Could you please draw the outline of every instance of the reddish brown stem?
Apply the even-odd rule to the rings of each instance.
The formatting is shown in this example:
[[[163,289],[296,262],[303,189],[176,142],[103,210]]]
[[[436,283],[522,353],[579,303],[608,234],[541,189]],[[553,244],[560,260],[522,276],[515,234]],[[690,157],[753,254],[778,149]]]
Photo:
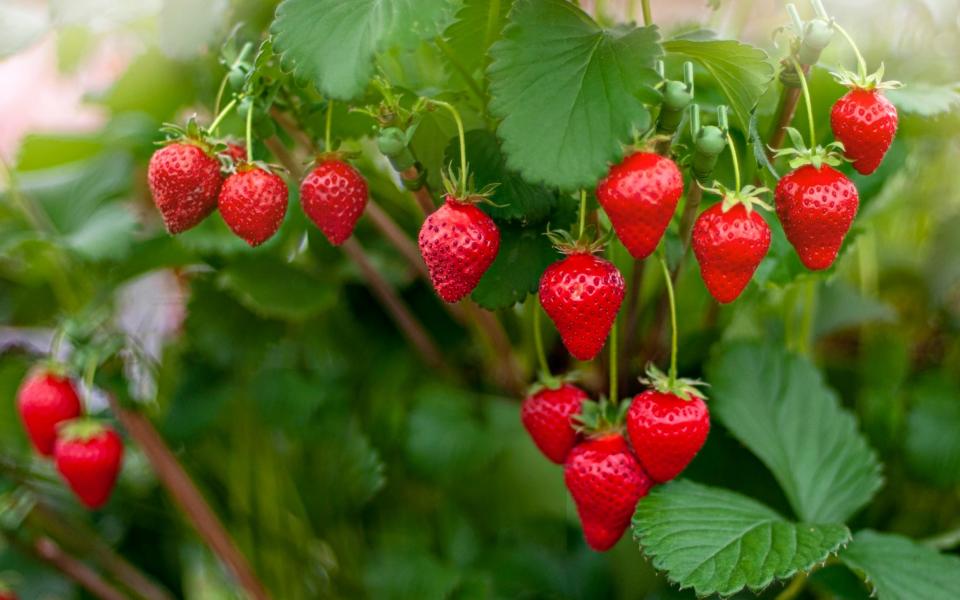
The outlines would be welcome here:
[[[434,211],[436,207],[428,187],[424,184],[411,192],[418,205],[426,216]],[[407,181],[417,181],[420,177],[420,171],[414,166],[405,170],[400,174],[403,179]]]
[[[445,369],[445,364],[440,353],[430,336],[389,284],[375,268],[358,242],[353,238],[349,238],[340,246],[344,251],[358,266],[371,289],[391,316],[397,325],[426,362],[436,368]]]
[[[423,278],[429,281],[429,273],[417,246],[406,234],[372,198],[366,206],[365,214],[384,236],[400,253],[409,264]]]
[[[256,600],[266,600],[271,598],[243,555],[237,548],[229,534],[184,469],[148,419],[140,413],[124,408],[111,396],[110,400],[113,411],[130,436],[135,440],[150,463],[159,480],[203,540],[230,571],[248,595]]]
[[[781,148],[786,136],[786,128],[792,123],[801,93],[801,88],[784,85],[781,94],[773,124],[769,133],[766,151],[768,160],[772,160],[775,151]],[[809,73],[810,65],[801,65],[805,78]]]
[[[85,564],[65,552],[52,539],[45,537],[38,537],[32,545],[31,549],[38,558],[54,567],[81,586],[94,596],[102,600],[126,600],[126,596],[112,586],[93,570]]]

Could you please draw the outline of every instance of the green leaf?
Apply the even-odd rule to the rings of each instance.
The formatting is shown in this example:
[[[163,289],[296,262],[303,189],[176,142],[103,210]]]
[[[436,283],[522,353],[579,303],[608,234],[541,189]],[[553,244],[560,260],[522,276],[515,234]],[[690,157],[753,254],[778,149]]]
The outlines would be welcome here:
[[[942,84],[935,84],[919,82],[909,84],[899,89],[885,90],[884,93],[899,111],[927,118],[938,116],[955,110],[960,104],[960,83]]]
[[[466,72],[472,76],[485,68],[488,50],[499,37],[507,16],[513,0],[464,0],[462,7],[456,14],[455,19],[445,31],[443,36],[452,54]]]
[[[819,337],[835,331],[874,322],[892,323],[896,321],[896,311],[889,305],[875,298],[863,295],[850,285],[840,280],[833,280],[821,286],[817,302],[818,307],[815,326],[815,334]]]
[[[707,70],[725,94],[744,131],[748,130],[751,112],[773,79],[774,70],[765,51],[755,47],[733,40],[711,40],[699,41],[684,39],[675,39],[663,42],[663,48],[669,53],[697,62]]]
[[[765,505],[737,493],[684,480],[678,480],[656,488],[638,504],[632,525],[634,537],[657,569],[666,571],[667,577],[682,588],[692,587],[699,597],[714,594],[729,596],[747,587],[755,591],[763,589],[776,579],[788,578],[799,571],[806,571],[825,560],[851,538],[848,529],[840,524],[819,525],[790,522]]]
[[[960,399],[955,384],[945,377],[929,377],[914,385],[911,394],[914,400],[907,419],[905,442],[907,461],[913,471],[934,484],[947,488],[960,482],[960,438],[957,434],[960,429]]]
[[[68,247],[89,260],[120,259],[125,256],[133,241],[134,234],[138,227],[137,219],[129,209],[122,205],[113,202],[100,208],[79,228],[65,239]]]
[[[493,205],[480,205],[490,216],[499,221],[517,222],[522,225],[544,222],[556,206],[557,198],[556,194],[542,185],[529,184],[516,173],[508,169],[495,135],[487,130],[472,130],[466,133],[467,160],[470,171],[474,176],[477,190],[489,184],[498,184],[491,198]],[[459,164],[459,143],[455,137],[447,146],[445,157],[447,164]]]
[[[247,259],[235,262],[221,272],[218,279],[219,284],[238,299],[246,307],[261,316],[293,320],[303,320],[315,315],[336,302],[337,288],[332,282],[319,280],[281,260],[265,256],[252,256]]]
[[[418,40],[436,36],[449,16],[451,4],[448,0],[285,0],[278,8],[271,30],[274,35],[276,48],[281,55],[284,63],[291,66],[295,75],[311,81],[323,95],[342,100],[354,99],[364,90],[373,73],[375,53],[394,44],[410,45]]]
[[[561,257],[541,230],[502,227],[500,247],[496,259],[484,275],[470,297],[479,305],[489,310],[496,310],[509,307],[524,300],[527,294],[536,292],[542,272],[553,262]]]
[[[708,369],[708,381],[712,384],[711,411],[735,437],[761,459],[778,480],[799,519],[810,522],[844,522],[871,499],[882,483],[877,457],[858,430],[854,417],[840,406],[835,393],[826,387],[819,372],[808,360],[789,354],[778,346],[739,342],[717,348]]]
[[[593,186],[606,172],[611,162],[618,162],[622,156],[622,144],[627,142],[634,129],[644,129],[649,125],[650,115],[643,101],[657,102],[658,96],[652,87],[659,79],[652,67],[661,52],[657,27],[603,29],[574,4],[563,0],[517,0],[502,39],[491,48],[492,63],[488,70],[492,95],[490,110],[502,120],[498,130],[510,168],[520,172],[528,181],[543,182],[568,190]]]
[[[960,588],[960,557],[941,554],[933,549],[898,535],[880,533],[869,530],[857,532],[853,541],[840,555],[840,559],[855,571],[863,575],[880,600],[954,600]]]

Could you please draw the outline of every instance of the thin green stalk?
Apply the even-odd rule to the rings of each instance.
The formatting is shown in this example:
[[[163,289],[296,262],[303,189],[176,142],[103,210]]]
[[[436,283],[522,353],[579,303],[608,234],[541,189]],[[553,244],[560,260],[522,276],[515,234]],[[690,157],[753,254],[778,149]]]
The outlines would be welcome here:
[[[669,372],[669,383],[671,387],[676,383],[677,377],[678,332],[677,331],[677,319],[675,298],[672,280],[667,263],[663,255],[659,253],[658,258],[661,266],[668,295],[671,321],[671,356]]]
[[[851,35],[834,20],[830,25],[843,36],[855,53],[858,65],[858,73],[862,79],[865,79],[867,75],[867,70],[866,63]]]
[[[580,195],[579,220],[579,226],[578,239],[582,239],[585,231],[586,217],[586,191],[581,188]]]
[[[253,163],[252,137],[252,118],[254,107],[254,103],[251,97],[246,119],[246,147],[247,163]]]
[[[332,99],[328,99],[326,114],[325,127],[324,150],[326,152],[331,152],[332,149],[331,144],[331,140],[332,118],[334,101]]]
[[[464,126],[460,115],[458,111],[452,104],[440,100],[430,99],[430,103],[443,107],[450,112],[454,119],[458,130],[459,143],[460,147],[460,160],[461,168],[460,179],[461,193],[465,193],[467,188],[467,167],[466,148]]]
[[[802,68],[796,59],[791,58],[791,62],[798,76],[800,81],[807,113],[809,132],[810,137],[809,142],[811,149],[816,145],[816,138],[812,105],[811,99],[807,82]]]
[[[252,44],[248,42],[243,47],[235,60],[228,69],[226,74],[222,78],[216,97],[214,108],[214,114],[219,114],[222,100],[230,74],[246,57],[252,47]],[[211,127],[210,129],[211,133],[215,133],[215,128]]]
[[[775,600],[791,600],[797,596],[805,587],[807,577],[806,573],[801,571],[792,579],[789,585],[785,588],[776,596]]]
[[[645,26],[650,26],[653,22],[651,10],[650,5],[650,0],[642,0],[642,8],[644,23]]]
[[[535,347],[538,361],[541,373],[546,377],[550,377],[551,375],[544,348],[541,329],[541,308],[539,305],[539,301],[535,301],[533,308],[533,322]]]
[[[207,130],[211,133],[214,133],[219,125],[222,121],[236,105],[238,101],[238,97],[231,100],[231,101],[222,111],[218,112],[216,117]]]
[[[737,152],[736,147],[734,144],[732,137],[728,129],[726,133],[726,137],[731,156],[735,177],[735,188],[738,193],[741,188],[741,177]]]

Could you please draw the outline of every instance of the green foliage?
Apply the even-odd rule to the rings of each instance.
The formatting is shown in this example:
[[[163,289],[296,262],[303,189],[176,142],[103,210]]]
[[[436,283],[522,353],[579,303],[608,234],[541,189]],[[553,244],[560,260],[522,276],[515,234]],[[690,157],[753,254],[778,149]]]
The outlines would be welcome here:
[[[567,190],[594,186],[612,162],[618,162],[622,156],[622,144],[627,142],[634,130],[641,131],[650,125],[650,114],[644,103],[656,101],[657,95],[651,86],[658,80],[652,64],[661,54],[656,27],[603,29],[577,7],[563,0],[517,0],[501,39],[491,49],[492,62],[488,71],[492,96],[489,109],[502,120],[498,128],[508,165],[532,182],[543,182]]]
[[[789,354],[780,348],[754,343],[737,343],[716,348],[708,372],[708,379],[712,385],[712,413],[769,468],[783,489],[792,507],[802,521],[817,523],[843,523],[872,498],[881,485],[880,467],[876,456],[857,431],[853,416],[840,407],[836,395],[824,384],[821,376],[809,361]]]
[[[853,541],[840,555],[844,563],[866,577],[868,584],[880,600],[911,600],[917,598],[928,600],[947,600],[955,597],[960,585],[960,557],[949,555],[943,555],[930,548],[898,535],[884,534],[865,529],[855,535]]]
[[[960,84],[949,84],[941,85],[918,82],[909,84],[902,88],[884,91],[885,95],[894,103],[898,110],[908,114],[924,117],[935,117],[947,114],[960,105]]]
[[[547,266],[560,258],[560,254],[554,249],[551,242],[542,232],[532,229],[520,229],[509,227],[501,227],[500,249],[495,261],[484,275],[471,297],[477,304],[489,310],[504,309],[523,301],[528,293],[535,293],[539,284],[540,277]]]
[[[850,533],[844,525],[817,525],[806,523],[792,523],[764,505],[736,493],[679,479],[657,488],[638,504],[633,521],[634,536],[657,569],[664,570],[670,579],[682,588],[692,587],[699,597],[714,594],[729,596],[745,588],[760,591],[775,580],[789,577],[824,561],[850,539]]]

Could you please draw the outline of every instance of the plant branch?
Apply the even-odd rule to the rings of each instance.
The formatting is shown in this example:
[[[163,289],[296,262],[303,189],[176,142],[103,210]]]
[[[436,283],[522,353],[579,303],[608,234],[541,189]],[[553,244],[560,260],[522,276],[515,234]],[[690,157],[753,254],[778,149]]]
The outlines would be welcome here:
[[[97,573],[81,561],[65,552],[52,539],[45,537],[38,537],[30,546],[31,552],[37,557],[61,572],[81,586],[95,597],[101,600],[126,600],[126,596],[120,592],[106,581]]]
[[[231,572],[241,587],[255,600],[269,600],[269,595],[217,516],[201,494],[195,484],[151,423],[144,415],[121,406],[112,393],[109,397],[112,410],[128,433],[137,443],[151,465],[159,480],[206,544]]]
[[[785,129],[791,125],[801,93],[800,88],[783,85],[774,121],[771,129],[768,134],[768,142],[766,152],[768,160],[773,160],[775,152],[780,149],[783,144],[786,134]],[[805,75],[809,73],[810,66],[801,64],[801,68]]]
[[[421,209],[425,216],[431,214],[436,208],[432,195],[426,183],[422,183],[417,189],[411,191],[417,204]],[[406,181],[417,181],[420,176],[420,172],[415,166],[407,169],[399,174]]]

